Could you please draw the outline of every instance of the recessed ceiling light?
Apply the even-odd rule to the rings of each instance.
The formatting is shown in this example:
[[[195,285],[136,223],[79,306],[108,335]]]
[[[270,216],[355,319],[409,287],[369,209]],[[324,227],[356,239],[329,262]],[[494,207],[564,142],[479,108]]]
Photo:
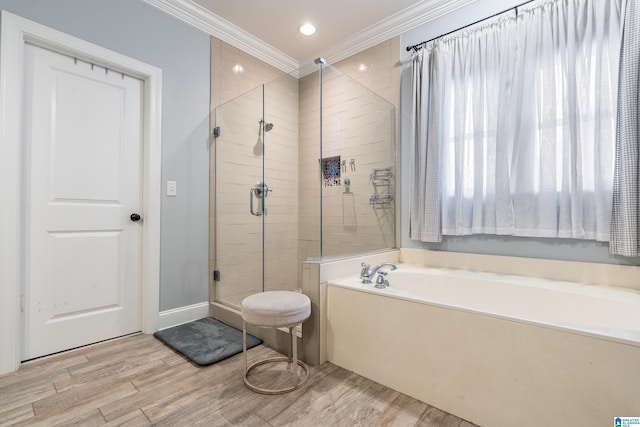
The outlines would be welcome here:
[[[300,33],[304,35],[311,35],[315,34],[316,30],[316,29],[313,25],[309,23],[304,23],[306,24],[301,25],[299,29]]]

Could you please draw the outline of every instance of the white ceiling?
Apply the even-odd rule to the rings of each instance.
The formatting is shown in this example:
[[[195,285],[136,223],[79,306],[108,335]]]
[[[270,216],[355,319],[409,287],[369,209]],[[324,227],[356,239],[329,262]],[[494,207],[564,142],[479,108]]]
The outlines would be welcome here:
[[[342,59],[476,1],[472,0],[145,0],[146,2],[227,42],[287,72],[298,70],[312,63],[315,58],[322,56],[331,63]],[[312,36],[302,36],[298,30],[299,26],[308,21],[317,27],[317,33]]]
[[[299,61],[303,61],[313,55],[322,56],[321,52],[328,47],[334,45],[360,31],[412,6],[424,2],[420,0],[286,0],[193,0],[194,2]],[[318,29],[314,36],[304,36],[298,32],[298,27],[305,22],[310,22]]]

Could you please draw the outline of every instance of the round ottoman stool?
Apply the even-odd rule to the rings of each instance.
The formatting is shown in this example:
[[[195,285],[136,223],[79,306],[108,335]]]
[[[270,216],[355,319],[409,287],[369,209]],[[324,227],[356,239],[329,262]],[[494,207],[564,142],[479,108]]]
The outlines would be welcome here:
[[[295,328],[310,316],[311,310],[310,300],[305,294],[289,291],[269,291],[251,295],[243,300],[241,304],[241,310],[243,321],[243,356],[244,360],[243,371],[244,384],[253,391],[264,394],[283,394],[297,389],[304,385],[309,376],[309,370],[306,364],[297,358],[297,337]],[[247,324],[273,328],[288,327],[291,339],[288,357],[275,357],[262,360],[247,366],[247,355],[246,342]],[[288,361],[292,374],[292,386],[283,388],[271,389],[254,386],[249,380],[248,376],[251,370],[256,367],[264,364],[281,362]],[[300,379],[298,375],[298,365],[305,371]]]

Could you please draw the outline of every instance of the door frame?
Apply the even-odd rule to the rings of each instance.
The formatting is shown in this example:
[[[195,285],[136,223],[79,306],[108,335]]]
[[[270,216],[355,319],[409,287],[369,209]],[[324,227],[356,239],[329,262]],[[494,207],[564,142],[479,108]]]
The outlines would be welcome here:
[[[0,237],[0,326],[0,349],[0,374],[17,370],[21,362],[21,344],[22,340],[21,319],[23,309],[22,298],[24,250],[21,165],[27,160],[21,158],[23,59],[25,43],[29,43],[141,79],[144,87],[143,102],[143,171],[142,186],[143,196],[142,267],[141,304],[140,308],[142,333],[151,333],[157,330],[159,321],[161,167],[162,70],[155,67],[4,11],[0,11]]]

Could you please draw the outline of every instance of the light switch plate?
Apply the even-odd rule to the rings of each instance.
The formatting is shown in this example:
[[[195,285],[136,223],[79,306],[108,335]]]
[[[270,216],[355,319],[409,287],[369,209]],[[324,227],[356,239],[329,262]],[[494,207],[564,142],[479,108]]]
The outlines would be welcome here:
[[[177,188],[176,181],[167,181],[167,196],[176,196],[177,194]]]

